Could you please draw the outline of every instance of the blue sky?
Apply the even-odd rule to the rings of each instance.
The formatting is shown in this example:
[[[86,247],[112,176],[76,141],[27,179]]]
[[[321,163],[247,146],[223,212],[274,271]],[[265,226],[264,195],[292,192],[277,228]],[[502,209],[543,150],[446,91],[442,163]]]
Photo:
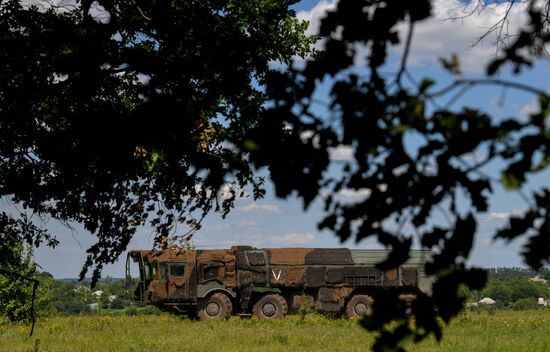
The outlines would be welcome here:
[[[261,247],[332,247],[377,248],[375,241],[349,242],[342,243],[331,233],[318,231],[316,224],[322,217],[321,204],[318,200],[305,213],[299,200],[292,198],[286,200],[276,199],[273,194],[272,185],[268,183],[266,198],[256,202],[249,199],[238,200],[236,207],[224,221],[218,214],[212,214],[206,218],[203,228],[194,236],[194,242],[200,248],[222,248],[237,244],[246,244]],[[488,61],[495,52],[494,38],[490,38],[471,48],[472,42],[483,33],[504,12],[506,4],[493,4],[481,12],[477,12],[462,21],[449,20],[471,10],[459,1],[437,0],[433,2],[435,17],[417,26],[409,61],[412,74],[419,80],[430,76],[442,85],[451,81],[452,77],[441,69],[437,57],[449,57],[454,52],[461,56],[461,66],[466,77],[479,77]],[[493,243],[491,236],[496,228],[500,227],[511,214],[520,212],[527,206],[516,193],[509,193],[497,187],[489,212],[480,216],[480,226],[475,248],[470,259],[470,264],[486,267],[505,266],[520,266],[519,243],[505,244],[501,242]],[[85,250],[95,241],[95,237],[76,225],[71,230],[54,221],[49,221],[46,225],[62,243],[54,250],[41,247],[35,251],[38,263],[57,278],[77,277],[85,258]],[[483,87],[469,92],[461,99],[460,104],[471,105],[487,111],[498,118],[513,116],[524,119],[533,109],[534,97],[511,90],[506,92],[505,99],[501,100],[502,90],[494,87]],[[310,21],[310,31],[314,34],[323,13],[334,6],[334,2],[308,0],[299,3],[295,6],[299,17]],[[548,76],[550,69],[548,62],[542,62],[523,74],[519,79],[505,72],[500,78],[519,80],[548,91]],[[154,234],[150,228],[139,229],[129,249],[147,249],[152,247]],[[103,276],[123,277],[125,257],[118,262],[105,267]],[[512,14],[508,27],[512,32],[524,22],[523,10],[518,7]],[[530,179],[529,188],[549,184],[549,172]],[[338,196],[352,200],[366,195],[360,191],[344,191]],[[397,48],[392,54],[388,70],[395,70],[401,49]],[[346,158],[350,152],[342,147],[333,152],[333,159]],[[489,172],[498,172],[499,163],[489,166]],[[1,203],[0,208],[10,208],[11,204]]]

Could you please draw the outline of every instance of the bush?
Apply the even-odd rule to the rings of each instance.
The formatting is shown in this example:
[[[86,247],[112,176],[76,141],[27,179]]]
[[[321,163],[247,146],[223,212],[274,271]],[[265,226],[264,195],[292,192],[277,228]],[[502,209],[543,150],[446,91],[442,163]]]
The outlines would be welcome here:
[[[138,309],[134,307],[131,307],[126,310],[126,315],[133,316],[134,316],[139,314],[139,310]]]
[[[157,315],[161,313],[161,312],[157,307],[153,306],[147,306],[145,307],[139,311],[141,314],[146,315]]]
[[[535,298],[521,298],[516,301],[512,304],[512,308],[515,310],[524,310],[535,309],[538,307],[537,304],[537,299]]]
[[[123,309],[125,305],[125,303],[123,299],[117,297],[117,298],[113,300],[110,304],[111,309]]]
[[[67,316],[73,315],[88,314],[91,310],[87,303],[77,300],[68,300],[66,301],[59,301],[55,302],[55,306],[60,314]]]
[[[36,264],[32,259],[32,248],[26,246],[22,243],[13,246],[12,250],[15,256],[19,259],[19,263],[12,263],[0,272],[0,315],[5,317],[12,322],[30,322],[33,316],[47,316],[53,314],[53,308],[50,295],[48,293],[48,277],[40,277],[36,269]],[[37,287],[33,306],[33,289],[34,283],[29,279],[36,280],[40,283]]]

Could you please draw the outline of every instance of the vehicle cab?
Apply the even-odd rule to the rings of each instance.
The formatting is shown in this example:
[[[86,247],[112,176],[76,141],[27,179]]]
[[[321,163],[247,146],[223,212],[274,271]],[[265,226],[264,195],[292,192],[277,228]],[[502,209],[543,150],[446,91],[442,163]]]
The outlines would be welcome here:
[[[129,252],[127,257],[126,268],[126,276],[127,286],[132,296],[135,301],[146,302],[162,307],[169,306],[180,306],[188,304],[196,304],[195,251],[189,250],[176,249],[177,253],[171,253],[171,251],[157,251],[153,250],[147,251],[142,250]],[[138,277],[132,277],[132,273]]]

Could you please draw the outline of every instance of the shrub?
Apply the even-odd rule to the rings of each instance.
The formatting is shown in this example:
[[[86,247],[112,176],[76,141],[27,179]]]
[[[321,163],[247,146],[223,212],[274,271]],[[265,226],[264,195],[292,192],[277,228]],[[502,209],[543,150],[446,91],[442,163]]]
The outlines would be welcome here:
[[[131,307],[126,310],[126,315],[133,316],[138,315],[139,313],[138,309],[134,307]]]
[[[536,298],[522,298],[517,300],[512,304],[512,308],[515,310],[523,310],[536,309],[537,307],[537,302]]]

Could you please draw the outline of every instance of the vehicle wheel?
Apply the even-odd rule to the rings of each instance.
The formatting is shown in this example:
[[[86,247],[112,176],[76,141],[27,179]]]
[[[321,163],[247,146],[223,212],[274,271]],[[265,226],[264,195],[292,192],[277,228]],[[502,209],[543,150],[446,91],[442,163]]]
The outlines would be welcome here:
[[[264,296],[259,300],[255,304],[253,308],[253,315],[260,319],[277,319],[281,318],[286,315],[288,310],[288,306],[286,301],[281,295],[277,294],[269,294]]]
[[[403,294],[400,294],[399,297],[400,301],[401,301],[405,304],[406,308],[405,309],[405,313],[408,315],[412,315],[412,308],[413,302],[417,299],[417,295],[414,293],[407,293]]]
[[[358,317],[364,314],[369,315],[372,313],[372,305],[374,301],[372,297],[368,295],[354,295],[348,302],[346,306],[346,317],[347,319]]]
[[[232,313],[232,309],[233,309],[231,300],[225,294],[221,293],[214,293],[208,297],[199,301],[197,312],[197,315],[200,320],[220,320],[229,319]]]

